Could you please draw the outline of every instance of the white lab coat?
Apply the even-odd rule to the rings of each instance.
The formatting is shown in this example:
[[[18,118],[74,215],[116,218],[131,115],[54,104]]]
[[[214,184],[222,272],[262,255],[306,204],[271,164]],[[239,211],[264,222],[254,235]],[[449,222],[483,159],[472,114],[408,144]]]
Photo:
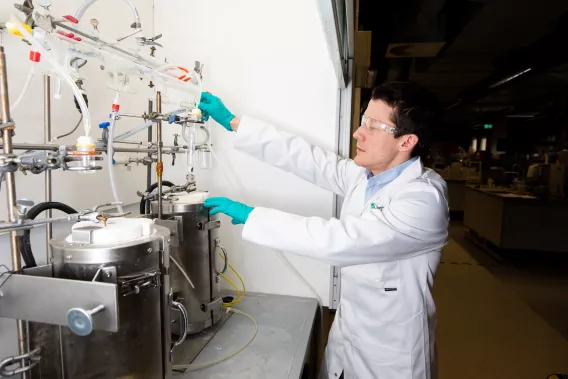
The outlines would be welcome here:
[[[396,179],[377,192],[369,201],[365,201],[367,179],[365,170],[351,160],[339,158],[334,154],[309,144],[301,138],[279,131],[269,125],[246,116],[241,121],[236,137],[235,147],[261,160],[298,176],[345,198],[340,219],[298,216],[277,210],[257,207],[251,212],[243,230],[243,239],[262,245],[287,252],[316,259],[341,267],[341,296],[339,309],[331,330],[320,375],[321,379],[337,379],[344,371],[345,379],[372,379],[433,379],[437,378],[435,339],[436,313],[431,291],[435,274],[448,233],[448,208],[445,182],[439,175],[423,166],[420,159],[413,163]]]

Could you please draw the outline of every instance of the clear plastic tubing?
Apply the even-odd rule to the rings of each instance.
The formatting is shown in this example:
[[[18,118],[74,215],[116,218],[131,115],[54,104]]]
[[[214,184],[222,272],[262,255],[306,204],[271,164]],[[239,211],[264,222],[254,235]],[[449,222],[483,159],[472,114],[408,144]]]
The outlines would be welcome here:
[[[206,135],[203,141],[197,144],[201,146],[198,152],[199,156],[199,165],[200,169],[211,169],[211,135],[209,130],[206,125],[201,125],[200,129],[204,131]],[[205,144],[206,148],[203,147]]]
[[[153,125],[154,121],[148,121],[141,124],[130,130],[121,134],[115,138],[116,141],[120,141],[125,139],[142,131],[148,128]]]
[[[209,149],[205,150],[206,149],[201,149],[198,151],[199,157],[199,165],[200,169],[210,169],[211,167],[211,153]]]
[[[31,67],[23,87],[18,97],[13,104],[10,110],[11,114],[19,106],[25,97],[28,92],[28,90],[30,86],[35,73],[35,69],[36,63],[32,62],[31,63]]]
[[[182,130],[184,140],[187,144],[187,158],[186,156],[187,162],[188,170],[194,166],[195,162],[196,142],[197,144],[196,137],[197,139],[196,133],[196,129],[194,124],[190,124],[189,126],[184,126]]]
[[[111,119],[109,128],[107,146],[107,166],[109,173],[109,179],[114,199],[117,204],[117,209],[119,213],[123,213],[123,209],[119,198],[115,179],[114,174],[114,168],[113,157],[114,153],[113,144],[114,131],[117,117],[119,109],[119,95],[117,91],[113,104],[112,108]]]
[[[79,21],[80,21],[84,14],[88,9],[91,5],[98,1],[99,0],[86,0],[80,7],[76,12],[74,17]],[[133,12],[134,17],[137,28],[141,28],[141,23],[139,14],[137,9],[132,1],[133,0],[125,0],[131,8]]]
[[[91,127],[91,123],[90,114],[88,108],[80,90],[73,79],[61,64],[57,60],[50,51],[47,51],[42,44],[23,27],[22,22],[19,17],[11,13],[11,19],[13,23],[18,30],[24,37],[28,41],[34,46],[35,50],[40,52],[45,59],[50,63],[60,77],[64,79],[70,86],[83,114],[83,121],[85,133],[87,137],[90,135]]]
[[[197,85],[199,89],[199,94],[197,98],[196,105],[197,106],[199,106],[201,93],[203,92],[203,86],[200,74],[198,73],[194,70],[192,70],[195,75],[195,77],[197,81]]]

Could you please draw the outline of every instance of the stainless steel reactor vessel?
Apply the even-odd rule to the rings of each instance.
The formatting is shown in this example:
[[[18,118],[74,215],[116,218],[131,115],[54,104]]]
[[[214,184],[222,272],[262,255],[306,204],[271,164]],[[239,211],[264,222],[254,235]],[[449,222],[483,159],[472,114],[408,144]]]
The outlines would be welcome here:
[[[191,286],[181,271],[175,264],[171,264],[171,282],[174,299],[184,305],[188,313],[188,322],[187,329],[189,334],[194,334],[212,326],[222,319],[222,300],[219,287],[219,275],[226,270],[228,262],[221,259],[218,253],[223,251],[217,248],[220,223],[215,216],[210,216],[203,203],[207,196],[207,192],[193,192],[191,193],[170,194],[162,203],[162,222],[169,223],[168,227],[173,231],[179,241],[171,247],[170,254],[190,278],[195,288]],[[158,212],[158,201],[152,201],[151,207],[154,217]]]
[[[182,305],[172,301],[169,271],[169,251],[170,231],[154,224],[152,220],[142,219],[116,218],[108,220],[106,227],[103,223],[83,222],[73,225],[72,234],[65,238],[55,239],[50,242],[53,256],[52,267],[54,277],[82,281],[97,281],[115,284],[117,289],[118,328],[116,332],[93,330],[101,320],[98,314],[112,310],[97,307],[97,299],[92,299],[93,309],[72,309],[67,313],[68,327],[31,323],[31,346],[42,348],[40,364],[32,371],[32,378],[53,379],[78,379],[119,378],[154,379],[171,377],[172,342],[171,333],[171,307],[177,308],[181,314],[186,314]],[[182,330],[180,339],[172,345],[181,344],[185,335]],[[66,293],[54,293],[53,297],[66,296]]]

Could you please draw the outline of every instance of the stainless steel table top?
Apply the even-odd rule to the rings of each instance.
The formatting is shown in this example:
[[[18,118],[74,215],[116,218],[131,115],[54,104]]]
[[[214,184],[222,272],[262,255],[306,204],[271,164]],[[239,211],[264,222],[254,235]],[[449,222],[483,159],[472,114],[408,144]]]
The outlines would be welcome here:
[[[177,379],[219,379],[224,378],[237,379],[252,378],[267,379],[300,378],[305,358],[307,356],[312,330],[315,326],[318,304],[315,299],[267,294],[248,294],[235,308],[254,316],[258,324],[258,333],[255,339],[244,351],[227,361],[202,369],[173,375]],[[244,345],[254,331],[254,326],[248,318],[234,313],[218,331],[211,331],[211,335],[200,337],[210,340],[193,363],[207,362],[232,353]]]

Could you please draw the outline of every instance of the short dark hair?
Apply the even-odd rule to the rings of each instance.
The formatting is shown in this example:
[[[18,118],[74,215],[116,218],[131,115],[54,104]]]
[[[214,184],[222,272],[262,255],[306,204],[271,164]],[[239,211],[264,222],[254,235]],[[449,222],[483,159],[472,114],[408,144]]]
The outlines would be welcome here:
[[[396,126],[394,135],[396,138],[410,134],[414,134],[418,137],[419,141],[411,153],[411,156],[417,156],[423,153],[430,137],[429,132],[438,119],[440,114],[440,105],[435,95],[421,86],[411,82],[390,82],[375,87],[372,92],[371,100],[382,100],[394,109],[394,112],[391,120]]]

